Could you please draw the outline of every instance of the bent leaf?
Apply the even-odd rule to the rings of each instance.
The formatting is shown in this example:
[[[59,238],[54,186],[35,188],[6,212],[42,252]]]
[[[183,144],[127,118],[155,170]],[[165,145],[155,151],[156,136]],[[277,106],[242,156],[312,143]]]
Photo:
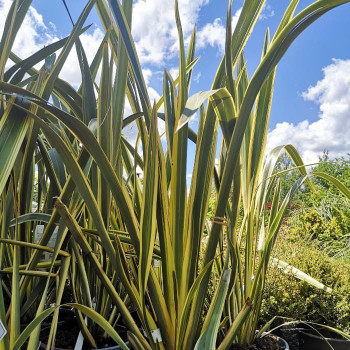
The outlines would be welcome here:
[[[273,258],[271,264],[272,266],[276,266],[285,273],[293,276],[299,279],[308,283],[316,288],[324,290],[329,293],[332,293],[332,289],[326,286],[312,277],[298,269],[283,261],[276,258]]]

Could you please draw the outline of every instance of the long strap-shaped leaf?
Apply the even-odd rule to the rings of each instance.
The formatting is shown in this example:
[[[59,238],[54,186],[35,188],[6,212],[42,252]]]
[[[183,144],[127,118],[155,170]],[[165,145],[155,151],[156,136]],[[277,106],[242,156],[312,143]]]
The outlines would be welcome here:
[[[231,185],[235,167],[237,163],[244,134],[252,108],[259,90],[267,77],[299,34],[304,30],[318,18],[333,8],[342,4],[349,2],[349,0],[330,0],[332,1],[319,0],[305,9],[290,21],[273,41],[270,46],[268,51],[257,69],[250,82],[240,109],[232,138],[227,153],[227,159],[223,173],[215,216],[220,217],[224,216],[229,195],[229,189]],[[220,225],[214,223],[212,229],[206,251],[204,263],[208,263],[214,256],[221,229]],[[195,320],[198,320],[200,313],[201,306],[203,302],[206,288],[200,289],[193,313]],[[202,284],[206,285],[209,282],[207,277]]]
[[[249,299],[245,302],[244,306],[239,313],[231,325],[229,329],[226,334],[224,339],[218,348],[218,350],[228,350],[234,341],[240,330],[242,325],[245,321],[249,315],[252,309],[252,303],[250,299]]]
[[[20,82],[28,70],[33,68],[33,66],[63,47],[68,39],[70,37],[67,37],[46,46],[29,57],[20,61],[15,64],[5,72],[4,77],[4,81],[9,81],[12,76],[11,83],[16,84]],[[88,27],[82,29],[80,34],[82,34]],[[11,60],[14,55],[10,55]]]
[[[16,99],[11,98],[2,117],[0,124],[0,191],[2,192],[9,177],[15,162],[17,158],[25,136],[31,121],[26,117],[26,113],[12,106]],[[24,102],[16,101],[20,104]]]
[[[123,199],[120,195],[121,193],[125,193],[125,189],[120,185],[109,162],[105,160],[106,157],[98,145],[94,136],[83,123],[63,112],[45,104],[45,108],[48,108],[53,111],[54,110],[62,116],[66,116],[64,122],[68,123],[69,127],[76,125],[73,129],[76,131],[82,131],[85,129],[87,133],[85,136],[80,138],[89,148],[91,147],[90,151],[95,150],[91,153],[95,154],[96,150],[100,155],[95,159],[104,161],[99,165],[104,164],[108,166],[108,171],[104,170],[102,173],[106,176],[109,183],[111,184],[111,179],[113,184],[111,188],[117,201]],[[81,192],[84,187],[84,189],[82,193],[91,198],[87,201],[91,204],[90,209],[93,210],[96,219],[95,224],[100,226],[100,233],[102,233],[106,230],[100,221],[100,214],[97,209],[95,201],[91,195],[91,191],[80,181],[77,182]],[[60,148],[61,155],[62,159],[70,154],[63,150],[63,145],[59,138],[54,139],[54,134],[50,128],[44,123],[40,121],[41,126],[50,137],[52,144],[56,144],[56,149]],[[128,220],[127,225],[129,228],[129,233],[133,233],[132,237],[135,248],[138,252],[139,246],[138,228],[132,216],[128,224]],[[130,200],[127,194],[123,197],[126,202],[120,207],[124,214],[123,219],[126,220],[129,218],[132,213]],[[112,248],[108,248],[110,240],[104,235],[100,237],[104,240],[105,247],[109,252],[110,256],[113,262],[113,257]],[[166,322],[162,325],[167,328],[169,322],[166,309],[162,308],[162,314]],[[73,161],[63,160],[69,164],[74,165],[74,171],[71,167],[70,172],[73,176],[78,169]],[[154,281],[155,276],[151,273],[151,286],[158,288]],[[157,290],[157,300],[161,301],[161,294]],[[76,174],[78,178],[82,178],[77,172]],[[130,208],[126,211],[125,204]],[[101,169],[106,166],[100,166]],[[84,185],[83,188],[79,185]],[[33,115],[30,116],[37,118]],[[75,124],[76,121],[79,124]]]
[[[158,155],[157,150],[158,148],[157,115],[154,107],[150,127],[150,135],[147,147],[147,157],[145,163],[144,177],[141,220],[140,254],[139,279],[139,287],[143,302],[142,306],[144,306],[146,287],[150,271],[153,252],[156,233],[156,209],[157,201],[158,179]]]
[[[136,251],[139,252],[140,246],[138,224],[133,212],[130,197],[126,194],[126,190],[120,183],[111,165],[98,144],[93,134],[84,123],[64,112],[39,101],[34,101],[49,111],[56,114],[71,129],[86,146],[91,153],[98,164],[100,169],[107,180],[113,193],[115,199],[120,209],[123,213],[123,218],[125,221],[132,239]],[[70,170],[69,171],[82,195],[89,204],[89,208],[95,219],[95,224],[99,231],[105,247],[112,263],[115,261],[113,250],[107,233],[102,221],[101,215],[97,207],[97,204],[86,181],[80,181],[84,177],[75,160],[73,160],[71,154],[62,141],[50,127],[36,116],[28,111],[30,116],[37,121],[45,132],[50,141],[56,148],[64,162]],[[170,339],[174,337],[171,332],[171,321],[159,283],[153,271],[151,270],[149,286],[153,291],[152,298],[157,315],[162,321],[160,321],[160,327],[164,327],[163,332],[165,340],[167,335]],[[25,90],[20,90],[25,94]]]
[[[98,324],[101,328],[105,330],[110,337],[116,341],[116,343],[120,345],[121,349],[126,350],[130,350],[123,341],[118,334],[108,322],[95,311],[81,304],[72,303],[70,304],[66,304],[66,306],[72,307],[82,312]],[[34,329],[40,324],[59,307],[53,307],[44,311],[38,315],[36,317],[25,329],[17,339],[16,342],[12,348],[12,350],[20,350]]]
[[[62,216],[73,235],[76,240],[87,256],[93,266],[95,271],[98,275],[106,288],[108,292],[117,306],[131,330],[137,335],[139,339],[144,345],[147,349],[147,343],[142,335],[125,305],[119,295],[116,291],[112,283],[104,271],[97,258],[87,241],[75,219],[70,215],[66,206],[57,198],[56,207],[60,214]]]
[[[0,78],[2,81],[6,63],[8,59],[18,31],[31,4],[32,0],[16,0],[12,2],[7,18],[5,22],[1,40],[0,45],[0,53],[1,51],[0,60]]]
[[[146,86],[137,54],[134,42],[133,41],[128,23],[121,5],[118,0],[108,0],[111,8],[112,13],[119,28],[120,32],[120,37],[124,44],[134,74],[139,91],[141,102],[147,125],[149,125],[151,112],[150,107],[150,103]]]
[[[210,308],[207,314],[203,327],[203,332],[197,342],[195,346],[194,350],[215,350],[216,340],[224,304],[228,290],[231,274],[231,270],[226,269],[223,273],[217,290],[215,294]]]
[[[70,52],[72,47],[79,35],[82,27],[93,6],[94,6],[95,0],[89,0],[79,17],[76,23],[71,34],[61,52],[44,85],[41,92],[41,96],[47,101],[52,91],[55,81],[63,66]]]
[[[327,173],[314,171],[314,172],[310,173],[315,176],[320,177],[328,181],[334,185],[347,199],[350,199],[350,190],[341,182],[332,176],[328,174]]]
[[[235,165],[237,161],[241,142],[243,138],[245,128],[247,124],[249,115],[257,94],[267,76],[278,62],[294,40],[302,31],[319,17],[333,8],[350,1],[348,0],[337,0],[329,1],[319,0],[304,10],[294,18],[286,26],[272,43],[268,51],[254,75],[250,83],[241,107],[238,118],[229,148],[227,157],[228,161],[226,162],[221,185],[216,213],[216,216],[223,216],[228,197],[226,189],[231,182]],[[214,243],[217,239],[218,235],[214,234],[221,229],[218,225],[214,224],[207,251],[206,260],[211,256],[215,250],[216,244]]]
[[[272,266],[276,266],[285,273],[293,276],[301,280],[306,282],[311,285],[319,289],[325,290],[326,292],[331,293],[332,289],[326,286],[322,283],[313,278],[309,275],[304,272],[277,258],[273,258],[271,264]]]
[[[126,51],[124,45],[119,44],[117,52],[118,56],[117,68],[117,72],[115,81],[114,86],[114,91],[112,103],[113,128],[114,132],[113,147],[115,154],[113,154],[113,165],[116,162],[119,149],[123,119],[124,111],[125,99],[125,95],[127,84],[128,62],[128,56]],[[132,0],[123,0],[123,8],[126,19],[130,29],[131,27]]]

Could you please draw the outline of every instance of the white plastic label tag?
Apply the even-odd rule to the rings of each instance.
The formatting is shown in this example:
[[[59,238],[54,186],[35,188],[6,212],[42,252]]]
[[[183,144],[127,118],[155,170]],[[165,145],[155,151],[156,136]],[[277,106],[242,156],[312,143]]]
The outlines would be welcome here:
[[[154,343],[161,343],[162,341],[161,332],[160,334],[160,329],[158,328],[159,329],[151,330],[151,333],[153,340]],[[142,330],[143,333],[146,337],[147,335],[147,334],[143,328]]]
[[[34,236],[34,240],[36,244],[38,244],[43,234],[44,230],[44,225],[37,225],[35,229]],[[56,227],[47,245],[48,247],[53,248],[55,247],[56,239],[57,239],[58,227]],[[51,261],[52,257],[53,257],[53,253],[47,252],[43,252],[41,257],[41,261],[43,262],[47,261]]]
[[[151,330],[151,332],[153,339],[154,343],[161,343],[162,341],[161,332],[160,334],[160,329],[158,328],[159,329]]]
[[[0,321],[0,341],[2,340],[7,333],[7,331],[1,320]]]

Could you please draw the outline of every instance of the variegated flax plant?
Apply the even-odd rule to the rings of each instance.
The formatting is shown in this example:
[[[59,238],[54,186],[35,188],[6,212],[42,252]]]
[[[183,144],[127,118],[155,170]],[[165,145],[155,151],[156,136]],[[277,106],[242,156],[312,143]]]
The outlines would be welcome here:
[[[194,29],[186,53],[177,2],[175,0],[175,17],[179,39],[179,76],[174,80],[166,69],[163,80],[163,96],[153,104],[150,100],[130,29],[132,25],[132,0],[89,0],[68,37],[47,46],[27,58],[20,58],[12,52],[15,37],[31,4],[31,0],[14,0],[9,11],[0,45],[0,116],[0,319],[9,332],[0,343],[0,350],[27,348],[31,350],[38,347],[42,322],[51,322],[47,347],[54,350],[60,308],[73,309],[87,348],[96,348],[98,339],[110,337],[124,349],[228,349],[233,342],[250,343],[255,339],[265,277],[270,263],[286,266],[272,252],[286,208],[293,194],[304,180],[312,188],[312,182],[297,151],[290,145],[278,147],[264,158],[276,66],[294,40],[310,25],[325,13],[350,0],[318,0],[295,15],[298,0],[291,1],[273,37],[267,30],[259,64],[252,76],[248,76],[244,55],[244,48],[264,5],[265,0],[245,0],[235,29],[231,28],[231,0],[228,4],[225,53],[218,67],[211,89],[189,96],[192,75],[196,65]],[[105,30],[105,36],[90,66],[79,37],[87,28],[83,25],[94,6]],[[300,172],[300,179],[285,197],[281,198],[278,174],[272,174],[277,157],[285,149]],[[70,51],[76,49],[82,78],[81,86],[76,89],[58,77]],[[196,143],[195,158],[191,183],[186,182],[188,143]],[[207,214],[212,185],[217,193],[215,215],[208,223]],[[129,142],[124,128],[133,124],[138,131],[136,143]],[[200,117],[198,131],[191,130],[188,121],[198,109]],[[297,275],[320,288],[327,288],[298,270]],[[45,228],[39,242],[33,238],[38,224]],[[158,119],[165,121],[165,139],[158,132]],[[132,115],[123,115],[126,97],[132,109]],[[128,343],[120,335],[120,322],[126,326]],[[271,211],[265,211],[267,199],[273,198]],[[330,178],[349,197],[349,190]],[[41,261],[43,252],[51,254],[49,260]],[[72,300],[65,300],[66,290],[71,290]],[[222,142],[218,147],[218,135],[222,135]],[[219,167],[214,161],[219,152]],[[101,78],[95,79],[101,67]],[[208,287],[215,289],[215,293],[208,292]],[[42,61],[41,69],[34,68]]]

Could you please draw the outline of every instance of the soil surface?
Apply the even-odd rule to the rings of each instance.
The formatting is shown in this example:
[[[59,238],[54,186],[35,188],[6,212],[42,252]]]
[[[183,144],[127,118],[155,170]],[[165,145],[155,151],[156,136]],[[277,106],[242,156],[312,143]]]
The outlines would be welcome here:
[[[230,348],[230,350],[284,350],[285,348],[284,344],[278,341],[276,337],[272,335],[267,335],[267,336],[257,339],[253,345],[249,345],[233,344]]]
[[[61,308],[59,314],[59,319],[56,336],[55,346],[59,348],[70,349],[74,349],[75,344],[80,330],[79,329],[75,315],[73,311],[68,310]],[[50,324],[48,321],[48,326],[42,328],[40,335],[40,340],[46,345],[49,337],[50,329]]]
[[[55,343],[55,347],[69,350],[74,349],[80,330],[78,324],[77,318],[74,311],[61,308],[59,314],[59,320],[56,334]],[[109,338],[105,338],[101,335],[95,337],[98,349],[102,349],[118,345],[113,339]],[[47,323],[41,327],[40,339],[42,343],[47,344],[48,338],[49,338],[51,318],[48,318]],[[114,327],[118,333],[123,340],[127,342],[127,332],[125,324],[118,324]],[[90,350],[92,346],[90,346],[84,342],[83,350]],[[97,325],[97,329],[100,331],[101,329]]]
[[[69,350],[74,349],[80,330],[78,326],[77,320],[74,312],[63,312],[61,316],[61,312],[64,310],[60,310],[59,324],[58,324],[55,342],[55,347]],[[97,345],[98,349],[106,348],[117,345],[115,341],[109,338],[100,337],[99,340],[95,338]],[[40,340],[46,345],[49,337],[50,327],[48,326],[47,328],[43,327],[40,336]],[[125,342],[127,339],[127,335],[126,328],[118,324],[115,329],[121,337]],[[84,341],[83,350],[90,350],[92,346],[88,346]]]

